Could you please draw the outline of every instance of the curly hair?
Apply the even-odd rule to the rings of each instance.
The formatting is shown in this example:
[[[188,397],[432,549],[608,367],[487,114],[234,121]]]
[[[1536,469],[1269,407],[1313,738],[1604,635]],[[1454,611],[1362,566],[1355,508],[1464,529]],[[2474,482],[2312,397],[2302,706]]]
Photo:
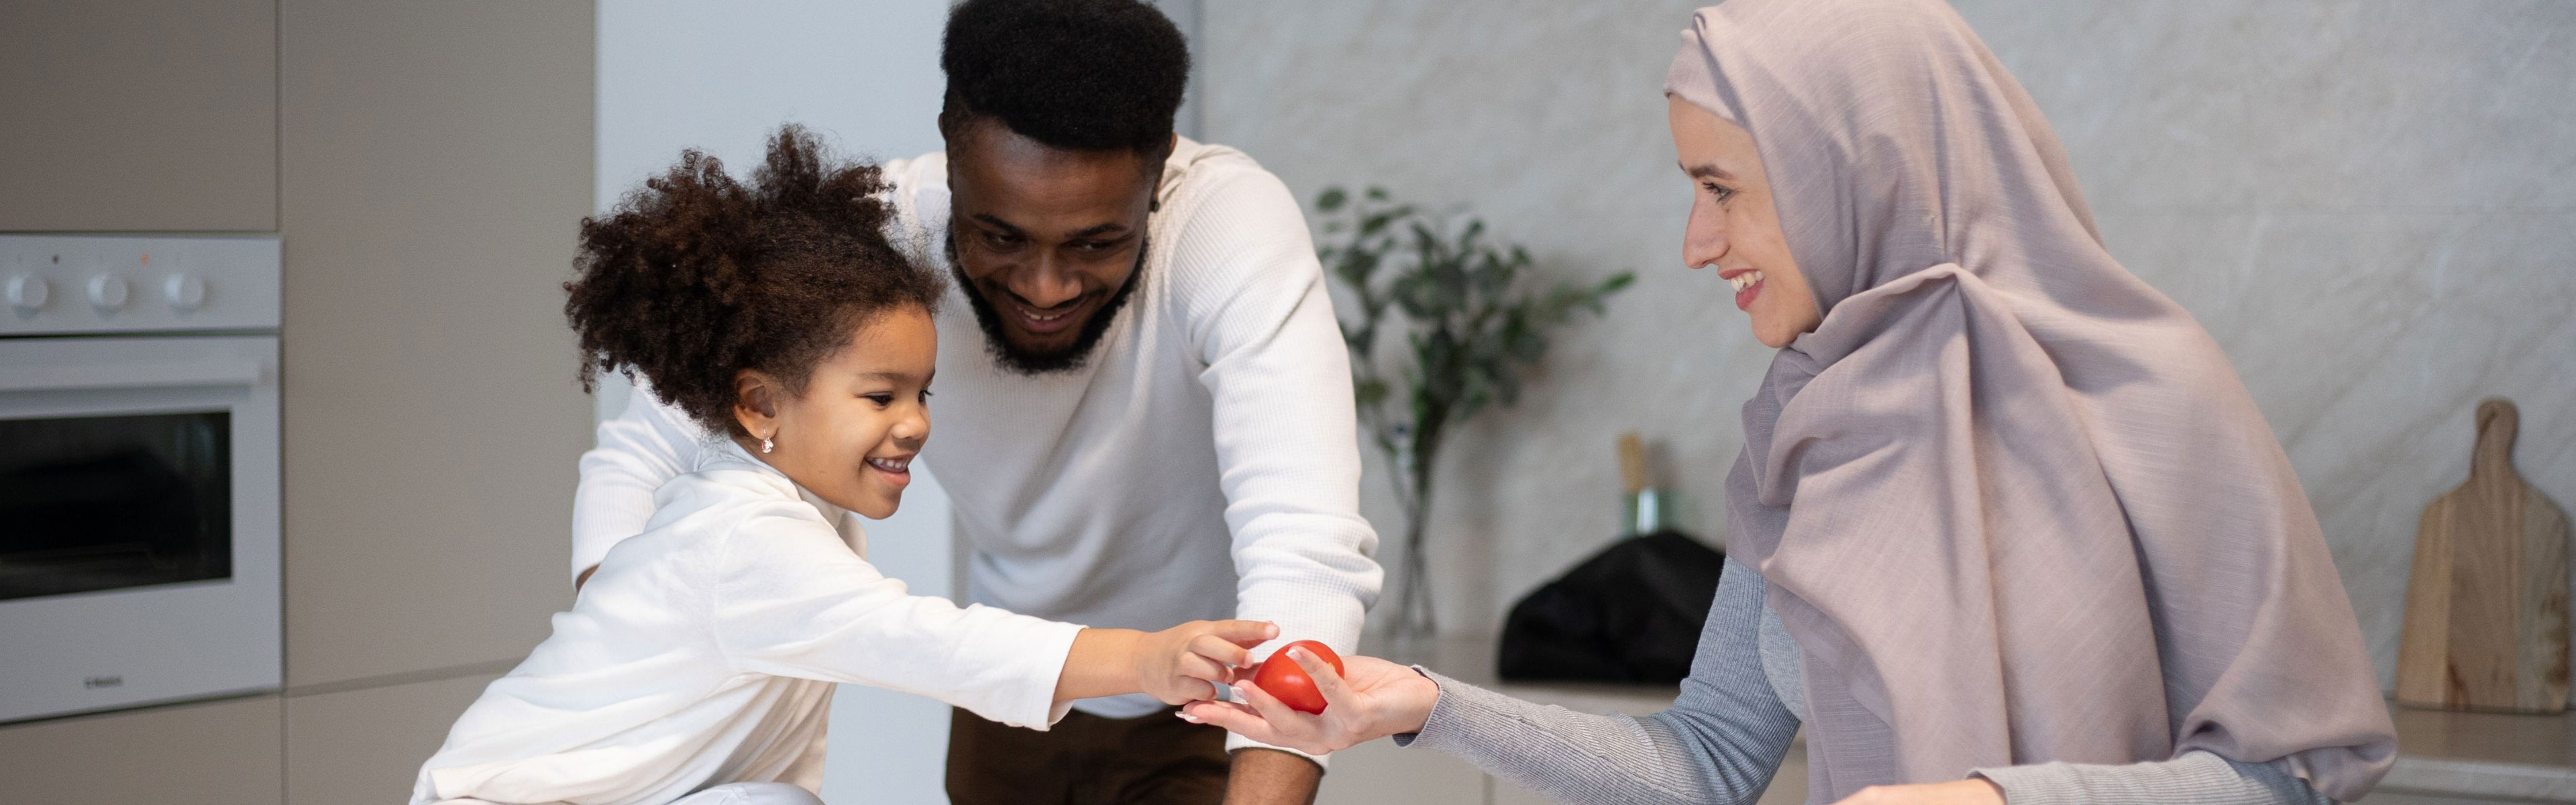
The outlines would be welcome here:
[[[1191,67],[1187,44],[1176,26],[1156,8],[1134,0],[966,0],[952,9],[943,38],[941,64],[948,80],[944,116],[990,116],[1022,135],[1056,148],[1096,151],[1126,148],[1150,155],[1168,147]]]
[[[814,366],[847,344],[852,331],[879,314],[908,307],[933,312],[945,288],[942,277],[907,260],[885,237],[891,207],[878,196],[889,188],[877,165],[835,160],[803,128],[789,124],[771,137],[765,161],[746,186],[726,174],[720,161],[692,148],[675,167],[626,195],[611,213],[582,221],[575,279],[567,284],[566,313],[586,358],[579,377],[588,392],[601,372],[616,371],[649,381],[653,394],[713,431],[742,433],[731,412],[736,401],[735,378],[741,370],[756,370],[780,379],[791,393],[801,394]]]

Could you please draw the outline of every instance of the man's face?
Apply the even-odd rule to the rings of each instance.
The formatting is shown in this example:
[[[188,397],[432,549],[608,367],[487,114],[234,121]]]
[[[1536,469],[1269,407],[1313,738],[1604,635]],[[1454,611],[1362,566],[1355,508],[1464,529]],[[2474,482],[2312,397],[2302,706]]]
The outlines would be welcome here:
[[[949,133],[952,249],[961,282],[997,354],[1009,366],[1032,373],[1077,367],[1124,301],[1146,244],[1146,223],[1162,164],[1132,150],[1085,151],[1054,148],[1031,140],[992,120],[967,120]]]

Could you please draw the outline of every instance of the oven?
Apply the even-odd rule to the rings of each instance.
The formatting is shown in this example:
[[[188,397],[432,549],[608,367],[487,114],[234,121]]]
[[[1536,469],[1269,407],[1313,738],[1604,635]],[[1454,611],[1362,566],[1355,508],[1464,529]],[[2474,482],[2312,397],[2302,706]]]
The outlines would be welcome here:
[[[133,237],[0,235],[0,458],[0,722],[277,689],[280,683],[279,242],[273,237]]]

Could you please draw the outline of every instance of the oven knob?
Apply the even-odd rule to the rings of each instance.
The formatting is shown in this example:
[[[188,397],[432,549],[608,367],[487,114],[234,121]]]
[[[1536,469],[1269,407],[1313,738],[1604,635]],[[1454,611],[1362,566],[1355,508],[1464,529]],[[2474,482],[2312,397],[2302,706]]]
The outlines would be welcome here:
[[[129,286],[123,279],[112,274],[101,273],[92,277],[88,284],[88,297],[92,304],[103,312],[115,311],[123,307],[128,300]]]
[[[23,314],[32,314],[44,308],[50,300],[50,286],[44,278],[28,274],[20,274],[9,278],[6,284],[6,296],[12,307]]]
[[[164,284],[164,297],[174,311],[183,313],[192,312],[200,308],[204,302],[206,290],[203,280],[193,275],[184,273],[175,273],[168,276]]]

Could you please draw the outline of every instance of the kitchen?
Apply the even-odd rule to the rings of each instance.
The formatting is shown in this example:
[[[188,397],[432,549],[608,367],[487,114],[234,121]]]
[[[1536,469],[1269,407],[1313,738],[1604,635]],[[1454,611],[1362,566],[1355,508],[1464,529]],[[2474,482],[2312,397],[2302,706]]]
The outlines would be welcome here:
[[[233,396],[113,405],[228,415],[231,587],[256,600],[227,616],[250,630],[90,633],[91,626],[0,634],[0,654],[36,638],[111,648],[211,633],[251,658],[238,675],[161,691],[145,671],[87,671],[65,705],[6,696],[0,774],[15,791],[59,801],[351,802],[397,798],[461,708],[546,634],[546,616],[572,603],[564,566],[577,461],[624,392],[582,395],[561,304],[578,221],[692,144],[748,165],[764,131],[792,119],[831,133],[850,151],[892,158],[937,149],[937,37],[945,3],[782,4],[749,10],[652,3],[425,4],[165,0],[132,4],[22,3],[0,11],[0,132],[10,189],[0,195],[0,277],[45,277],[39,317],[13,295],[10,328],[92,317],[72,330],[7,330],[0,346],[264,339],[275,352],[148,357],[150,375],[249,367],[255,378],[117,393]],[[2576,7],[2498,0],[2448,5],[2304,0],[2162,5],[1956,2],[2059,128],[2112,255],[2195,315],[2226,350],[2300,474],[2382,680],[2394,691],[2419,512],[2469,475],[2473,408],[2491,395],[2520,405],[2519,473],[2562,504],[2576,494],[2576,376],[2561,353],[2574,342],[2576,201],[2556,178],[2576,163],[2576,62],[2553,44],[2576,32]],[[1478,215],[1560,277],[1637,276],[1599,317],[1566,328],[1521,398],[1452,434],[1425,543],[1438,631],[1424,664],[1475,682],[1514,601],[1610,543],[1622,522],[1617,435],[1643,433],[1670,523],[1722,546],[1724,479],[1740,445],[1737,416],[1772,352],[1735,332],[1723,286],[1673,264],[1681,210],[1652,96],[1691,4],[1249,3],[1161,3],[1192,38],[1195,81],[1178,123],[1185,136],[1244,149],[1310,203],[1327,187],[1378,184],[1427,206]],[[2401,765],[2375,802],[2569,800],[2576,727],[2501,715],[2454,722],[2409,709],[2397,717],[2406,749],[2421,729],[2455,743],[2450,765]],[[825,798],[935,799],[944,706],[849,688],[835,717],[908,729],[836,729]],[[1519,801],[1527,795],[1463,763],[1378,743],[1337,756],[1321,800]],[[962,595],[964,564],[932,483],[893,521],[871,527],[871,558],[925,593]],[[1406,518],[1387,463],[1368,448],[1360,509],[1378,529],[1382,563],[1400,556]],[[1579,708],[1651,713],[1665,688],[1509,687]],[[9,392],[7,420],[65,418],[60,388]],[[1399,592],[1390,588],[1371,624],[1383,631]],[[213,665],[193,647],[163,664]],[[74,355],[45,365],[106,366]]]

